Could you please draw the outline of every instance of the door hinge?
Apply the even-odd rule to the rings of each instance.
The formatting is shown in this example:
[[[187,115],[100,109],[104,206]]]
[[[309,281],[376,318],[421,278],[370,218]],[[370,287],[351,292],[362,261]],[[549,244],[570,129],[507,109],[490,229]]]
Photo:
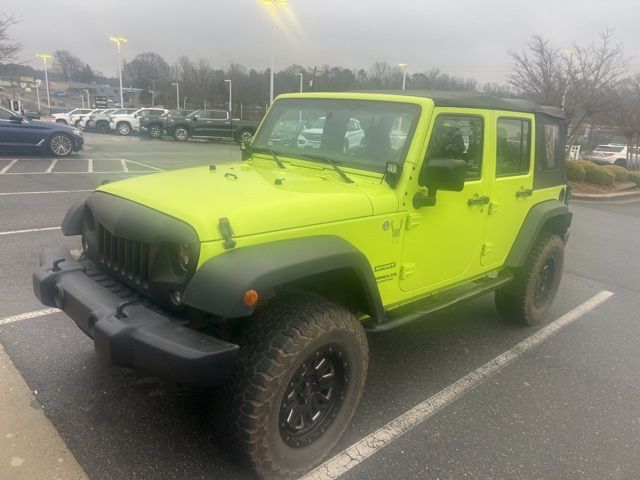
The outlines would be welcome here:
[[[484,256],[490,253],[492,249],[492,243],[483,243],[481,255]]]
[[[418,226],[422,223],[422,215],[421,215],[417,213],[411,213],[407,215],[406,229],[409,230]]]
[[[499,212],[499,205],[497,202],[493,201],[492,200],[489,204],[488,213],[490,215],[494,214],[498,212]]]
[[[400,279],[405,279],[415,273],[415,264],[411,263],[406,263],[401,266],[400,273]]]

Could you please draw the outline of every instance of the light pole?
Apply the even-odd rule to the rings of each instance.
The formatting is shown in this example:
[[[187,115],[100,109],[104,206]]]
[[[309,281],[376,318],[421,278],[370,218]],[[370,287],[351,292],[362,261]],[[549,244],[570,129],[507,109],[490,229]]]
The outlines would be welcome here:
[[[41,83],[40,79],[36,79],[36,80],[34,83],[36,89],[37,97],[38,110],[41,110],[41,104],[39,90]]]
[[[302,72],[297,75],[300,77],[299,86],[299,92],[302,93],[303,91],[303,78],[304,74]]]
[[[117,44],[118,66],[119,77],[120,95],[120,108],[124,108],[124,102],[122,82],[122,67],[121,48],[121,44],[127,42],[127,39],[120,37],[110,37],[110,40]]]
[[[47,96],[48,108],[50,109],[51,107],[50,96],[48,79],[47,66],[47,60],[51,58],[51,55],[47,54],[37,54],[36,57],[40,58],[43,60],[44,64],[45,80]]]
[[[176,108],[179,109],[180,109],[180,104],[179,87],[179,83],[177,82],[173,82],[172,85],[176,87]]]
[[[270,8],[272,17],[271,20],[271,56],[270,79],[270,104],[273,103],[274,91],[274,80],[275,58],[275,26],[276,10],[278,6],[285,6],[288,2],[285,0],[262,0],[263,4]]]
[[[402,83],[402,90],[404,91],[406,86],[407,64],[403,63],[397,65],[401,68],[403,72]]]
[[[91,108],[90,93],[88,89],[84,89],[84,93],[85,91],[87,95],[87,108]]]
[[[230,79],[225,79],[225,83],[228,83],[229,85],[229,97],[228,104],[229,114],[231,118],[232,116],[232,80]]]

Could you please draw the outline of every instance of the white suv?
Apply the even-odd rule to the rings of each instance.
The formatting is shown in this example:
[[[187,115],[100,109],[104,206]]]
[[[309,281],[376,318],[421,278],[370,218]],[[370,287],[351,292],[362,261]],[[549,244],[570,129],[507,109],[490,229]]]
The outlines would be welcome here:
[[[139,129],[140,118],[150,115],[161,115],[168,112],[168,110],[157,108],[142,108],[131,114],[110,115],[110,125],[111,129],[115,129],[118,134],[123,135],[130,135],[134,131],[138,131]]]
[[[70,125],[74,125],[76,121],[79,122],[82,116],[92,111],[94,109],[74,109],[67,113],[53,114],[52,116],[57,124],[58,123]]]
[[[627,167],[628,146],[623,145],[606,144],[608,145],[600,145],[595,148],[591,154],[586,157],[586,159],[601,165],[618,165],[623,167]]]

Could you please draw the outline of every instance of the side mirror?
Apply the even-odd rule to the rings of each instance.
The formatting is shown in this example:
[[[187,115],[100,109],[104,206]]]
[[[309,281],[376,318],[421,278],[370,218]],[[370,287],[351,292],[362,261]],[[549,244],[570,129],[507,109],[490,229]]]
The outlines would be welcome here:
[[[18,124],[22,123],[24,121],[24,117],[23,117],[19,115],[13,115],[9,117],[10,122]]]
[[[194,121],[197,120],[199,120],[197,119],[201,117],[197,114],[195,115],[193,115],[193,119]]]
[[[438,190],[451,191],[463,191],[465,182],[467,165],[465,161],[452,159],[436,159],[424,164],[420,172],[418,181],[419,185],[428,189],[427,196],[422,193],[417,193],[413,199],[413,204],[416,209],[425,206],[432,206],[436,204],[436,194]]]
[[[244,141],[240,143],[241,154],[241,158],[243,162],[251,158],[252,154],[252,150],[251,141]]]

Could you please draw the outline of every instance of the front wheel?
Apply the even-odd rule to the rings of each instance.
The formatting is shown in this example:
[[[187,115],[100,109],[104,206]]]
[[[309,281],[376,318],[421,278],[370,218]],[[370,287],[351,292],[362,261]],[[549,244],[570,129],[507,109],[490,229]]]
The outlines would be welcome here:
[[[540,323],[546,315],[557,293],[562,276],[564,257],[564,243],[559,235],[549,232],[543,232],[539,237],[531,250],[524,266],[518,269],[515,273],[513,282],[495,292],[495,303],[500,314],[507,319],[522,324],[532,326]]]
[[[151,126],[150,126],[148,131],[150,137],[156,139],[161,137],[162,135],[162,128],[158,125],[153,125]]]
[[[98,122],[96,126],[96,131],[99,133],[104,134],[109,133],[110,129],[109,125],[105,122]]]
[[[297,476],[319,463],[335,445],[348,425],[355,411],[363,390],[366,377],[368,360],[368,345],[362,326],[351,312],[322,298],[303,296],[277,300],[254,318],[242,348],[233,378],[231,401],[232,432],[239,455],[262,477],[278,479]]]
[[[116,127],[116,131],[121,135],[126,136],[130,135],[131,131],[131,127],[129,123],[127,122],[119,122]]]
[[[73,144],[71,139],[68,135],[62,134],[54,134],[50,139],[48,143],[48,150],[55,156],[60,157],[64,157],[69,156],[72,152],[73,148]]]

